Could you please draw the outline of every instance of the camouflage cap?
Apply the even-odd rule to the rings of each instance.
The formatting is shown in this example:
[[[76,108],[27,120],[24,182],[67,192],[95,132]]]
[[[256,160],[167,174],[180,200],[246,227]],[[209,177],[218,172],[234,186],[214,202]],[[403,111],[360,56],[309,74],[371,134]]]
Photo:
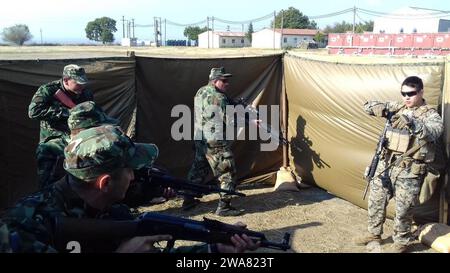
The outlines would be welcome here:
[[[65,66],[63,72],[63,77],[68,77],[74,80],[79,84],[81,84],[83,85],[88,83],[88,80],[86,76],[84,68],[74,64],[70,64],[70,65]]]
[[[221,78],[225,78],[232,77],[232,74],[227,73],[226,74],[224,66],[219,68],[212,68],[210,73],[209,76],[209,80],[212,80]]]
[[[70,130],[86,129],[99,126],[108,124],[113,125],[119,125],[118,120],[107,116],[105,112],[93,101],[87,101],[77,105],[69,111],[68,125]]]
[[[153,164],[158,155],[158,149],[156,145],[152,144],[135,143],[127,136],[123,133],[119,127],[110,125],[97,126],[80,132],[70,140],[64,151],[65,156],[64,169],[77,178],[86,182],[93,180],[103,174],[110,173],[120,168],[128,167],[138,169]]]

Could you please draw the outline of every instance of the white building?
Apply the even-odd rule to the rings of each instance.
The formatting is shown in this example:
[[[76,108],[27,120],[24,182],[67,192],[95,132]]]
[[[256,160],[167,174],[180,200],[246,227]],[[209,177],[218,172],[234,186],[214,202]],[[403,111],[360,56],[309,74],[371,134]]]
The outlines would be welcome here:
[[[122,38],[121,43],[122,46],[133,47],[138,45],[137,40],[137,38]]]
[[[383,17],[380,17],[374,20],[374,33],[387,33],[391,34],[406,33],[427,33],[450,32],[450,20],[442,19],[443,15],[444,16],[449,14],[435,10],[431,10],[411,7],[407,7],[398,10],[393,13]]]
[[[198,46],[201,48],[233,48],[250,47],[251,45],[249,39],[245,37],[245,32],[232,32],[226,31],[228,32],[207,31],[199,34],[198,39]]]
[[[262,30],[252,34],[252,48],[275,48],[277,49],[289,47],[297,47],[303,43],[313,42],[314,36],[320,31],[313,29],[275,29],[275,34],[273,29],[266,28]]]

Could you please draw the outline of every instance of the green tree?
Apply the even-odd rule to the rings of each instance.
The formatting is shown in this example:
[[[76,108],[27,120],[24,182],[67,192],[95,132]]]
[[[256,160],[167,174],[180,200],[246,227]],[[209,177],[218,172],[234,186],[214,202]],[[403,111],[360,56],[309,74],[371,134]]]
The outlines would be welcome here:
[[[365,21],[362,23],[358,23],[356,27],[356,32],[361,33],[366,32],[364,31],[371,32],[372,32],[374,28],[374,21]]]
[[[278,13],[275,18],[275,28],[281,28],[281,24],[283,20],[283,28],[302,29],[317,29],[317,23],[314,21],[310,21],[308,17],[309,16],[304,15],[297,9],[293,7],[289,7],[288,10],[283,10]],[[272,27],[274,26],[274,22],[272,22]]]
[[[353,24],[345,21],[340,22],[342,23],[336,23],[332,26],[327,25],[324,30],[325,33],[344,33],[348,31],[353,31]],[[362,33],[366,31],[370,32],[373,31],[374,23],[374,21],[364,21],[363,23],[359,23],[355,25],[355,32],[358,33]]]
[[[27,41],[32,39],[33,36],[31,34],[27,25],[23,24],[16,24],[16,25],[9,27],[4,28],[2,34],[2,39],[7,42],[13,43],[21,46]]]
[[[317,33],[314,38],[314,42],[315,41],[318,43],[323,43],[325,40],[325,35],[321,32],[317,32]]]
[[[252,40],[252,33],[254,33],[253,25],[250,21],[249,27],[248,25],[248,30],[246,34],[246,38],[248,38],[251,44]]]
[[[189,40],[198,41],[198,38],[199,34],[200,34],[207,31],[208,29],[207,27],[201,28],[198,26],[192,27],[194,26],[189,26],[185,28],[184,32],[184,36],[188,38]]]
[[[116,25],[116,21],[114,19],[107,17],[102,17],[94,20],[88,23],[85,29],[86,33],[86,37],[90,40],[101,42],[104,44],[108,43],[112,43],[114,41],[114,37],[113,32],[117,31]]]

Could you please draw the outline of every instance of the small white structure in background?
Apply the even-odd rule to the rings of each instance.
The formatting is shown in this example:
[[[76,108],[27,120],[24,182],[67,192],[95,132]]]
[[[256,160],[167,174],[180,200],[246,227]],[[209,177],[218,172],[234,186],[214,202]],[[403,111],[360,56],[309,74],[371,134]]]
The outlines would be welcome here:
[[[250,47],[251,45],[249,39],[245,37],[245,32],[228,32],[230,31],[223,32],[211,31],[207,31],[202,33],[198,37],[198,47],[203,48],[233,48]],[[209,35],[209,40],[208,38]]]
[[[374,28],[373,33],[384,33],[388,34],[409,33],[427,33],[450,32],[450,20],[442,18],[449,15],[443,11],[412,7],[407,7],[398,10],[388,15],[379,17],[374,20]]]
[[[121,43],[122,46],[126,46],[130,47],[133,46],[137,46],[138,42],[137,44],[137,38],[122,38]]]
[[[151,46],[151,44],[152,42],[148,40],[137,40],[136,45],[137,46]]]
[[[275,29],[275,34],[273,29],[265,28],[265,29],[252,33],[252,48],[274,48],[278,49],[282,48],[291,47],[295,48],[304,43],[314,42],[314,36],[320,31],[313,29]]]

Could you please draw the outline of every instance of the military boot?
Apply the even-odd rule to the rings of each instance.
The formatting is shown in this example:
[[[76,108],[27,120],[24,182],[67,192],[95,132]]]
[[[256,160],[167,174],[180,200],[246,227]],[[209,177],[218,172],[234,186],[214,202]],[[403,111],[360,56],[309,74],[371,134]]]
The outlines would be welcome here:
[[[182,204],[182,209],[185,211],[191,210],[199,204],[200,204],[200,200],[197,199],[192,197],[185,197]]]
[[[243,210],[239,210],[231,206],[230,201],[231,200],[219,200],[219,203],[215,213],[216,215],[225,217],[230,216],[238,216],[243,214]]]
[[[371,242],[376,242],[381,243],[381,235],[375,235],[368,233],[364,235],[359,237],[354,238],[354,240],[353,240],[356,245],[364,246],[370,243]]]
[[[405,253],[407,251],[408,245],[406,244],[402,244],[395,242],[388,248],[387,253]]]

